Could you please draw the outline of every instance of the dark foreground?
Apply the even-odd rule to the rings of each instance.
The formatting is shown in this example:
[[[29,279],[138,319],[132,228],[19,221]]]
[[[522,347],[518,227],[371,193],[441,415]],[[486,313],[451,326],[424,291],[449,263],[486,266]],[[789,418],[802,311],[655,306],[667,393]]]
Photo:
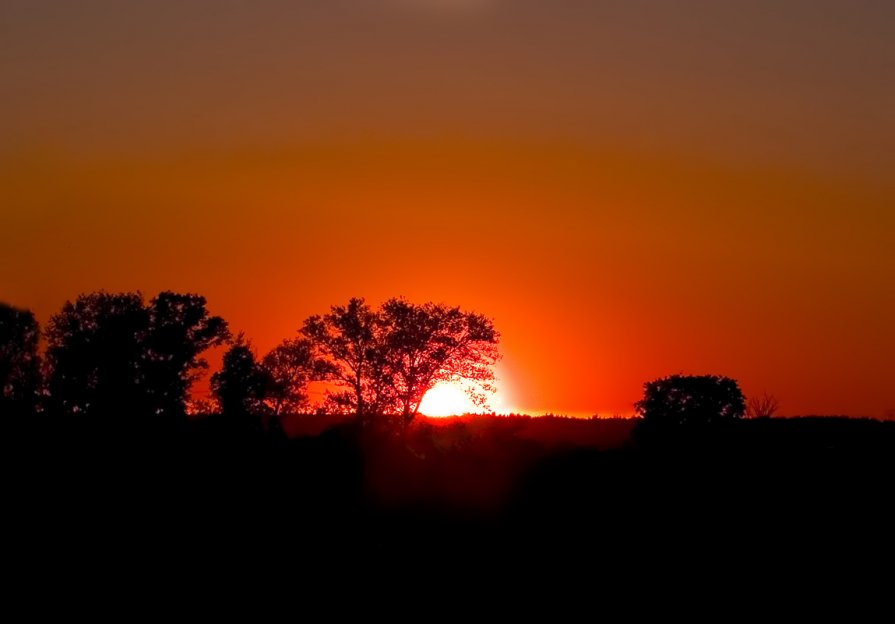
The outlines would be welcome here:
[[[404,435],[388,428],[363,430],[350,421],[294,439],[263,431],[255,422],[214,418],[135,430],[67,426],[12,428],[4,437],[7,563],[26,584],[95,577],[102,588],[225,577],[230,583],[274,586],[298,576],[323,585],[387,587],[400,597],[412,586],[488,587],[495,582],[515,587],[575,584],[593,588],[608,581],[630,587],[687,585],[711,592],[756,584],[770,587],[860,585],[871,593],[891,582],[894,526],[891,508],[895,479],[895,423],[841,419],[754,420],[713,429],[658,433],[626,421],[586,421],[483,418],[419,423]]]

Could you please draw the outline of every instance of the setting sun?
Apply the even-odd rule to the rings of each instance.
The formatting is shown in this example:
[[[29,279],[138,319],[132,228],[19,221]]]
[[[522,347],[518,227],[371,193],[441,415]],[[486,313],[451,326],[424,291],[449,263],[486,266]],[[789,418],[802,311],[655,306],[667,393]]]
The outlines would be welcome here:
[[[419,408],[420,413],[430,417],[444,417],[463,414],[476,411],[476,407],[460,386],[455,384],[447,383],[437,385],[427,392],[422,401]]]

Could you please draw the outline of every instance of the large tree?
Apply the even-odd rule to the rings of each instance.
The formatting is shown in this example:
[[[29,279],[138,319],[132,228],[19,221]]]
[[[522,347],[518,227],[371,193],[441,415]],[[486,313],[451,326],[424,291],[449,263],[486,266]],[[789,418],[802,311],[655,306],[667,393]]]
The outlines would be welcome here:
[[[331,402],[362,417],[381,412],[389,407],[392,399],[389,395],[390,386],[386,377],[382,338],[383,330],[380,316],[368,306],[363,298],[352,298],[345,306],[332,306],[330,312],[324,315],[315,315],[307,319],[300,331],[313,347],[320,378],[344,389],[330,394]]]
[[[33,412],[38,398],[39,376],[39,362],[38,353],[39,327],[32,312],[0,303],[0,415],[22,415]]]
[[[148,330],[148,313],[139,292],[114,294],[97,292],[79,296],[75,302],[66,302],[60,312],[51,318],[46,331],[48,346],[46,357],[49,368],[48,381],[48,404],[53,412],[99,416],[145,409],[145,392],[141,384],[142,345]]]
[[[179,415],[184,413],[188,390],[198,373],[207,366],[200,354],[210,347],[222,344],[229,338],[226,321],[208,314],[204,297],[163,292],[146,305],[140,293],[116,293],[96,292],[79,296],[75,302],[67,302],[59,313],[51,318],[47,331],[47,347],[49,407],[59,413],[79,413],[93,415]]]
[[[301,331],[312,347],[323,379],[336,384],[342,390],[330,394],[330,403],[363,416],[388,412],[401,414],[406,424],[413,419],[426,392],[440,382],[463,381],[468,383],[470,397],[482,404],[493,381],[493,366],[498,359],[497,344],[499,336],[491,321],[482,315],[435,303],[414,304],[400,298],[391,299],[374,311],[361,298],[353,298],[344,306],[334,306],[328,315],[309,317]]]
[[[643,399],[635,404],[635,408],[646,424],[659,427],[696,426],[709,425],[742,418],[745,410],[745,402],[744,397],[736,381],[727,377],[711,375],[695,376],[674,375],[645,383]]]
[[[466,383],[469,395],[477,404],[483,405],[494,380],[493,367],[499,357],[497,346],[499,336],[491,320],[480,314],[436,303],[414,304],[400,298],[394,298],[384,303],[380,313],[384,330],[384,340],[390,381],[401,413],[406,425],[416,415],[425,394],[438,383],[462,381]]]

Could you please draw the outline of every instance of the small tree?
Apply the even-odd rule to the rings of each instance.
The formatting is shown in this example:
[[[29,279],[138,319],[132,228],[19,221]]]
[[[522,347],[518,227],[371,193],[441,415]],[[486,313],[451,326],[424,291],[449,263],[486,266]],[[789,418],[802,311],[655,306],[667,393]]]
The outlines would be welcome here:
[[[750,418],[769,418],[774,416],[779,408],[779,403],[774,395],[764,392],[761,396],[755,395],[749,397],[746,402],[746,415]]]
[[[263,414],[266,390],[269,384],[269,378],[264,369],[256,361],[251,348],[240,335],[235,344],[229,348],[224,355],[221,370],[213,374],[210,381],[212,392],[218,401],[223,414],[229,416],[259,416]]]
[[[263,359],[261,364],[270,379],[266,395],[266,403],[275,417],[284,412],[296,412],[307,406],[307,384],[318,375],[318,367],[315,363],[312,342],[302,339],[294,339],[285,341],[269,352]]]
[[[644,419],[644,423],[660,426],[683,426],[706,425],[739,419],[743,416],[745,409],[744,397],[736,381],[730,378],[710,375],[700,376],[690,376],[675,375],[645,383],[643,399],[635,404],[636,411]]]
[[[36,406],[40,379],[38,352],[39,328],[32,312],[19,309],[0,303],[0,415],[23,415],[34,412]]]

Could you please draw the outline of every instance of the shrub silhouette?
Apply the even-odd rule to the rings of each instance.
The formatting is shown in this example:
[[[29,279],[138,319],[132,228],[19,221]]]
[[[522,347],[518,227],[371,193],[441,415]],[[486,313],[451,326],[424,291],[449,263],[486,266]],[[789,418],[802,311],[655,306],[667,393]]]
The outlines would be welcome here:
[[[746,415],[751,418],[769,418],[774,416],[779,408],[779,400],[773,395],[766,392],[761,395],[754,395],[749,397],[746,402]]]
[[[710,375],[696,376],[675,375],[647,382],[644,387],[644,398],[635,404],[635,408],[646,424],[659,427],[691,426],[701,426],[741,419],[745,410],[745,399],[736,381],[726,377]]]

